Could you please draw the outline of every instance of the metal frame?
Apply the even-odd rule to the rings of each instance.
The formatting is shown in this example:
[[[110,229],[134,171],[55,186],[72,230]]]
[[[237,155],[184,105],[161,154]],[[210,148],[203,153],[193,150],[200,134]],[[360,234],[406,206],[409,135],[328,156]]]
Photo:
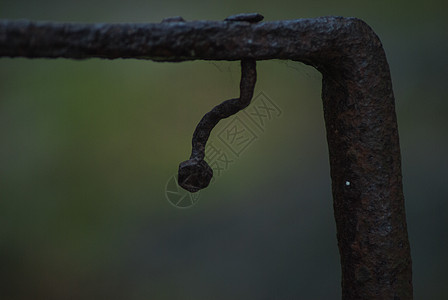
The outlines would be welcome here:
[[[243,20],[185,22],[181,17],[157,24],[72,24],[20,21],[0,21],[0,57],[59,58],[85,59],[94,57],[111,59],[120,58],[148,59],[158,61],[217,60],[239,60],[250,58],[257,60],[280,59],[299,61],[314,67],[323,74],[322,96],[329,149],[334,207],[342,269],[342,299],[412,299],[412,278],[410,250],[407,231],[402,183],[400,150],[394,99],[389,68],[381,42],[372,29],[364,22],[355,18],[324,17],[320,18],[256,23]]]

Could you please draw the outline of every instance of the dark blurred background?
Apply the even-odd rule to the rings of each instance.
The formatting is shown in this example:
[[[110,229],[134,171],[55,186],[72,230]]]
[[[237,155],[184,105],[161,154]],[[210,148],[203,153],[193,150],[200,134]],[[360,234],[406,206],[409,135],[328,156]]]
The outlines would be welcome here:
[[[167,200],[191,198],[177,189],[172,180],[179,163],[189,157],[192,132],[204,113],[220,102],[238,95],[240,71],[238,62],[205,62],[159,63],[135,60],[0,59],[0,299],[340,299],[340,268],[333,214],[329,166],[321,99],[321,75],[311,67],[292,61],[259,61],[256,92],[276,105],[280,112],[265,123],[253,141],[187,209],[177,208]],[[58,1],[0,1],[0,18],[77,22],[160,22],[164,17],[181,15],[186,20],[221,20],[229,15],[242,12],[260,12],[266,21],[335,15],[359,17],[367,22],[381,38],[390,64],[396,101],[402,153],[404,189],[413,262],[415,299],[448,299],[448,157],[448,90],[448,5],[445,1],[179,1]],[[232,120],[228,119],[212,132],[211,141],[223,147],[217,134]]]

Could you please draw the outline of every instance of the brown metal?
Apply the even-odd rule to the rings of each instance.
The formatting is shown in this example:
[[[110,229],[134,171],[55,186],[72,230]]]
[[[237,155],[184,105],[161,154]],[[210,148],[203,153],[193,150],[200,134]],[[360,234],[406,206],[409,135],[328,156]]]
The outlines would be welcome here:
[[[241,61],[240,97],[224,101],[216,106],[201,119],[194,132],[192,140],[192,152],[189,160],[180,163],[178,171],[178,182],[181,187],[191,192],[196,192],[208,186],[213,176],[213,169],[204,161],[206,144],[212,130],[220,120],[235,114],[249,105],[253,96],[256,79],[256,63],[254,59],[246,58]]]
[[[135,58],[162,61],[208,60],[275,59],[287,59],[299,61],[316,67],[323,74],[322,95],[329,150],[335,215],[342,268],[342,299],[412,299],[412,282],[410,248],[408,239],[402,186],[400,152],[394,100],[388,63],[380,41],[371,28],[361,20],[355,18],[323,17],[312,19],[255,23],[247,21],[205,21],[185,22],[179,18],[158,24],[76,24],[42,23],[23,21],[0,21],[0,56],[21,57],[110,58]]]

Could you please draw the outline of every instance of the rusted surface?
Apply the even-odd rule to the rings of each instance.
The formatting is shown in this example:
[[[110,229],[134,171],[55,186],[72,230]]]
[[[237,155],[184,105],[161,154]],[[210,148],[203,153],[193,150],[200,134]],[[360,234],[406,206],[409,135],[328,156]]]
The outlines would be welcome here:
[[[388,64],[380,41],[371,28],[362,21],[356,18],[325,17],[321,18],[257,23],[220,21],[170,22],[155,24],[66,24],[0,21],[0,56],[87,58],[91,57],[114,58],[136,58],[163,61],[178,61],[202,59],[210,60],[273,59],[289,59],[303,62],[317,68],[323,75],[322,95],[330,157],[332,183],[337,234],[342,266],[342,287],[343,299],[412,299],[412,283],[410,249],[408,239],[401,176],[400,152],[393,92]]]
[[[261,14],[257,13],[240,13],[242,14],[238,14],[227,17],[224,21],[242,21],[246,22],[255,23],[262,21],[264,18]]]
[[[320,68],[323,75],[323,88],[322,95],[330,156],[330,161],[335,214],[343,277],[343,299],[412,299],[411,262],[402,189],[400,153],[397,124],[389,68],[381,44],[372,34],[366,35],[363,43],[357,41],[341,46],[341,50],[351,54],[337,65],[325,65]]]
[[[213,176],[213,169],[204,161],[206,144],[212,130],[220,120],[235,114],[249,105],[252,98],[256,81],[256,63],[254,59],[246,58],[241,61],[240,97],[227,100],[216,106],[202,118],[197,126],[192,139],[192,152],[189,160],[183,162],[179,165],[178,176],[178,182],[181,187],[191,192],[196,192],[208,186]]]
[[[179,22],[185,22],[185,20],[180,16],[176,16],[174,17],[168,17],[163,19],[162,22],[162,23]]]

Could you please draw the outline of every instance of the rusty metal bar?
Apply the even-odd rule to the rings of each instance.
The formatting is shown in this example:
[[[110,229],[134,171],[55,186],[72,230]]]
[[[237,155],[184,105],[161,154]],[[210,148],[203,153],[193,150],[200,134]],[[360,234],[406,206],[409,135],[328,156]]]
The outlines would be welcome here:
[[[0,57],[40,57],[55,58],[59,57],[81,59],[95,57],[112,59],[119,58],[134,58],[161,61],[210,60],[240,60],[244,58],[264,59],[287,59],[299,61],[316,67],[323,74],[322,95],[330,158],[332,185],[337,234],[342,266],[342,287],[343,299],[412,299],[412,282],[410,248],[408,238],[401,176],[401,161],[395,107],[389,68],[381,42],[371,28],[357,18],[324,17],[320,18],[257,23],[228,21],[206,21],[184,22],[180,17],[158,24],[71,24],[18,21],[0,21]]]

